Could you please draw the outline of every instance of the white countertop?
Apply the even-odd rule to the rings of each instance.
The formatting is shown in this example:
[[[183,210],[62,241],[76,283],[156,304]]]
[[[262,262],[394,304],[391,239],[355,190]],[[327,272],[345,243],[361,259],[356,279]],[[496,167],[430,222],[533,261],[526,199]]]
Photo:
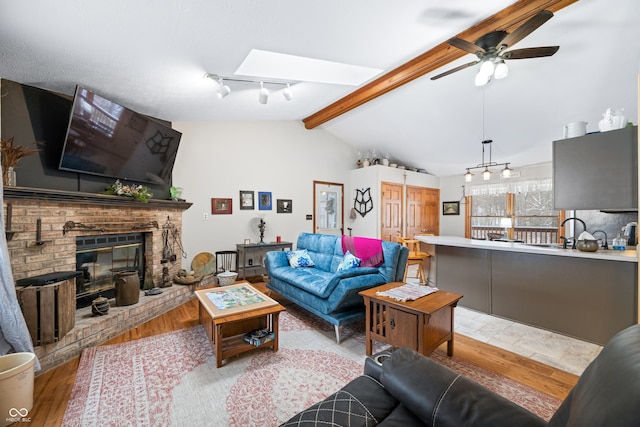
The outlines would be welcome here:
[[[623,251],[599,248],[597,252],[583,252],[576,249],[562,249],[562,247],[552,247],[529,245],[521,243],[505,242],[469,239],[456,236],[416,236],[415,238],[425,243],[435,245],[450,246],[501,251],[509,251],[535,254],[587,258],[615,261],[638,262],[637,251],[633,249]]]

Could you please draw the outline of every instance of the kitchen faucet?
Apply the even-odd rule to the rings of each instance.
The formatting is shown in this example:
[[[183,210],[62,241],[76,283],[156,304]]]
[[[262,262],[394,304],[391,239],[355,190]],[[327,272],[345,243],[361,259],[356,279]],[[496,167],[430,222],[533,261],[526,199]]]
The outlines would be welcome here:
[[[608,238],[606,232],[605,232],[602,230],[597,230],[590,234],[592,234],[595,238],[595,234],[598,233],[602,233],[604,236],[604,240],[602,245],[600,246],[604,249],[608,249],[608,244],[607,240]]]
[[[575,228],[574,230],[574,236],[571,238],[569,238],[562,236],[559,237],[564,240],[563,247],[565,250],[567,247],[568,240],[572,240],[572,249],[576,249],[577,237],[576,239],[575,232]],[[586,231],[586,225],[584,221],[576,217],[571,217],[566,219],[560,224],[560,227],[563,227],[565,223],[571,220],[577,221],[583,224],[583,231]]]

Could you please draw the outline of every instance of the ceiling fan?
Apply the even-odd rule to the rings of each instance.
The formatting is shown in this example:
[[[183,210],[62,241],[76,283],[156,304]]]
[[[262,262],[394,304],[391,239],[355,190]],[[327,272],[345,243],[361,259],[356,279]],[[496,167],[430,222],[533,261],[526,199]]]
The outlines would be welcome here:
[[[475,55],[479,59],[462,65],[430,78],[435,80],[480,63],[481,65],[474,82],[478,87],[486,84],[493,78],[500,79],[508,76],[508,68],[504,60],[533,58],[551,56],[558,51],[559,46],[536,47],[505,51],[527,36],[551,18],[554,14],[547,10],[542,10],[510,33],[500,30],[493,31],[482,36],[473,43],[457,37],[453,37],[446,42],[452,46]]]

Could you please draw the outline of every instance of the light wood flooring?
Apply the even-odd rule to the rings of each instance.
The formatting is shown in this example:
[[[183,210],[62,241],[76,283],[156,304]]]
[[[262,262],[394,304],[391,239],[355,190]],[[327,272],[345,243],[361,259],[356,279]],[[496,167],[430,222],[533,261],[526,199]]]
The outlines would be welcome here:
[[[455,340],[455,355],[487,369],[493,371],[548,394],[562,400],[576,382],[579,377],[498,348],[456,333]],[[80,358],[76,358],[56,368],[36,376],[34,388],[34,404],[31,414],[31,426],[57,426],[61,423],[72,388]],[[125,342],[198,325],[198,306],[196,298],[164,314],[105,343],[112,344]],[[271,295],[277,300],[278,295]]]

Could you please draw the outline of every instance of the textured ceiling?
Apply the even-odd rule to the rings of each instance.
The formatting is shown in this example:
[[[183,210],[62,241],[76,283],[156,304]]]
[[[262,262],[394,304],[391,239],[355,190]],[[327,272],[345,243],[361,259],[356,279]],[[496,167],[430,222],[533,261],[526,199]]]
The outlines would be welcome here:
[[[222,101],[216,97],[212,83],[201,77],[207,72],[231,76],[252,48],[382,69],[387,72],[511,4],[504,0],[490,2],[415,0],[392,3],[383,0],[329,1],[283,0],[273,2],[226,0],[207,1],[161,0],[124,1],[38,0],[23,2],[3,2],[0,6],[0,77],[70,95],[77,84],[142,113],[172,121],[249,120],[301,120],[353,91],[356,87],[302,82],[293,86],[294,98],[290,103],[273,91],[267,106],[257,103],[258,87],[240,83],[230,84],[233,93]],[[493,139],[493,161],[511,161],[513,167],[551,161],[551,140],[561,138],[564,123],[580,120],[588,121],[588,131],[597,131],[597,123],[607,107],[624,108],[631,121],[637,123],[637,78],[640,61],[640,3],[636,0],[582,0],[557,12],[552,19],[518,44],[517,48],[560,44],[560,50],[553,57],[509,62],[510,76],[480,89],[473,85],[474,67],[433,82],[427,75],[320,126],[363,152],[372,148],[389,153],[398,162],[443,176],[460,173],[481,161],[481,139]],[[470,54],[439,71],[473,60]]]

